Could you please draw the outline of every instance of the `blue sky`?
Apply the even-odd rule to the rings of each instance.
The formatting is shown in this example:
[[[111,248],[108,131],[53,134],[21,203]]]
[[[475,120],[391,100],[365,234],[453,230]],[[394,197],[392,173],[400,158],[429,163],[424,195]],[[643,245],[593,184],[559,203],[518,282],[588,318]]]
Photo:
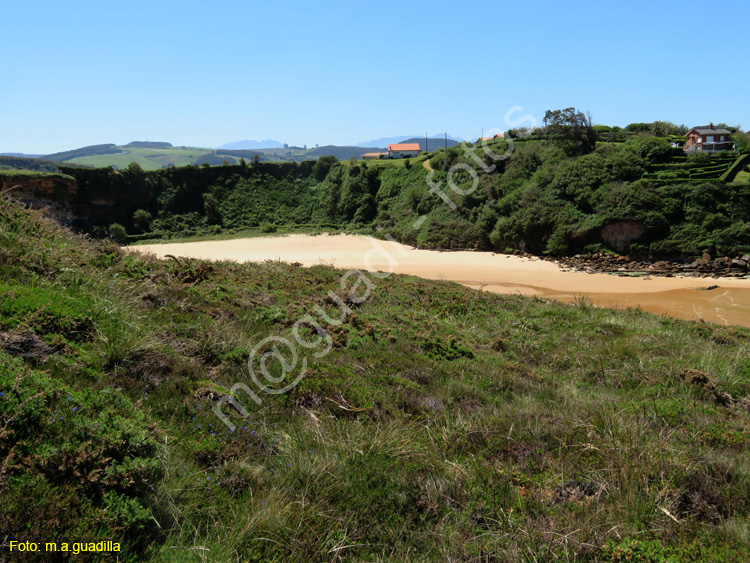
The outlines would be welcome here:
[[[659,119],[694,125],[721,121],[750,128],[750,75],[746,58],[750,2],[735,0],[712,4],[689,0],[679,3],[650,1],[608,2],[551,0],[450,2],[285,2],[162,0],[115,2],[26,0],[2,6],[4,29],[0,37],[4,79],[0,93],[0,152],[48,153],[92,144],[150,139],[194,146],[213,146],[244,139],[274,139],[296,145],[350,144],[375,138],[428,131],[470,138],[489,130],[506,128],[504,117],[510,108],[521,106],[514,118],[529,114],[540,121],[545,110],[573,106],[590,113],[596,123],[616,125]]]

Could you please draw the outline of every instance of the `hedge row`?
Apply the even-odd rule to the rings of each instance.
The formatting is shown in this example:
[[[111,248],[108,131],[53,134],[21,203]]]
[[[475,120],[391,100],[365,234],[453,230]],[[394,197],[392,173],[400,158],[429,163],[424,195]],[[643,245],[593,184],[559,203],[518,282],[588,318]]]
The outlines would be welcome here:
[[[690,174],[690,179],[717,179],[721,176],[720,171],[716,171],[712,172],[706,172],[696,173]]]
[[[705,172],[718,172],[722,173],[726,171],[728,167],[728,163],[726,164],[722,164],[711,166],[704,166],[697,169],[692,170],[692,172],[700,173]]]
[[[731,167],[722,175],[720,179],[726,182],[732,182],[736,176],[744,167],[750,163],[750,154],[745,154],[737,159]]]
[[[649,171],[674,170],[688,170],[718,167],[726,168],[733,160],[722,159],[721,161],[717,160],[710,163],[690,162],[692,163],[662,164],[654,164],[649,166]]]

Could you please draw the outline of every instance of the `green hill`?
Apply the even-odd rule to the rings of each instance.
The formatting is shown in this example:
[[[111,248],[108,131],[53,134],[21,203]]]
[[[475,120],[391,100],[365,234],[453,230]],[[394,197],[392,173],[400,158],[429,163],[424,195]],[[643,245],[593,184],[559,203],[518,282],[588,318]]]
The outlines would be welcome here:
[[[80,156],[70,159],[69,162],[97,167],[115,166],[119,169],[125,169],[132,161],[138,164],[145,170],[155,170],[171,166],[184,166],[192,164],[204,155],[213,154],[213,149],[179,147],[165,148],[158,148],[131,146],[114,147],[113,151],[105,154]]]
[[[750,497],[750,330],[665,319],[634,310],[618,311],[476,292],[456,285],[400,276],[354,280],[330,267],[301,268],[286,264],[211,264],[190,260],[156,261],[126,252],[110,242],[79,237],[6,200],[0,200],[0,528],[7,539],[2,557],[16,562],[59,561],[60,553],[10,553],[9,542],[119,542],[121,551],[105,557],[122,561],[395,561],[735,561],[749,551]],[[304,377],[285,394],[266,394],[248,377],[248,358],[267,336],[295,342],[295,326],[301,342],[293,365],[285,348],[287,371],[308,362]],[[212,412],[232,390],[246,417],[224,404],[232,429]],[[272,349],[260,348],[269,376],[287,382]],[[100,553],[80,553],[76,561],[106,560]],[[308,314],[319,324],[296,324]]]

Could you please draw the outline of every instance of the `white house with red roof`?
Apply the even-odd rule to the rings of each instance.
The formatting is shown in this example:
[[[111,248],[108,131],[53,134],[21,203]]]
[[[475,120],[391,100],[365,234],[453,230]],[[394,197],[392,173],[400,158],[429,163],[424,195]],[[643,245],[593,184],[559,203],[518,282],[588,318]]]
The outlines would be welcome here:
[[[388,145],[388,158],[404,158],[415,157],[419,155],[420,147],[419,143],[397,143]]]

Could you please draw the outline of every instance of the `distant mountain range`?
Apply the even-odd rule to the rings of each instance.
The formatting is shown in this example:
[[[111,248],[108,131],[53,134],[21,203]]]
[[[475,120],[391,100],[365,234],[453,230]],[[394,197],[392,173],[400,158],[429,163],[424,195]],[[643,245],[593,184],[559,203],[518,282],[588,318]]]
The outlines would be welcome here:
[[[267,139],[262,141],[246,140],[231,142],[215,148],[217,149],[236,150],[262,149],[265,148],[283,148],[283,144],[279,141]]]

